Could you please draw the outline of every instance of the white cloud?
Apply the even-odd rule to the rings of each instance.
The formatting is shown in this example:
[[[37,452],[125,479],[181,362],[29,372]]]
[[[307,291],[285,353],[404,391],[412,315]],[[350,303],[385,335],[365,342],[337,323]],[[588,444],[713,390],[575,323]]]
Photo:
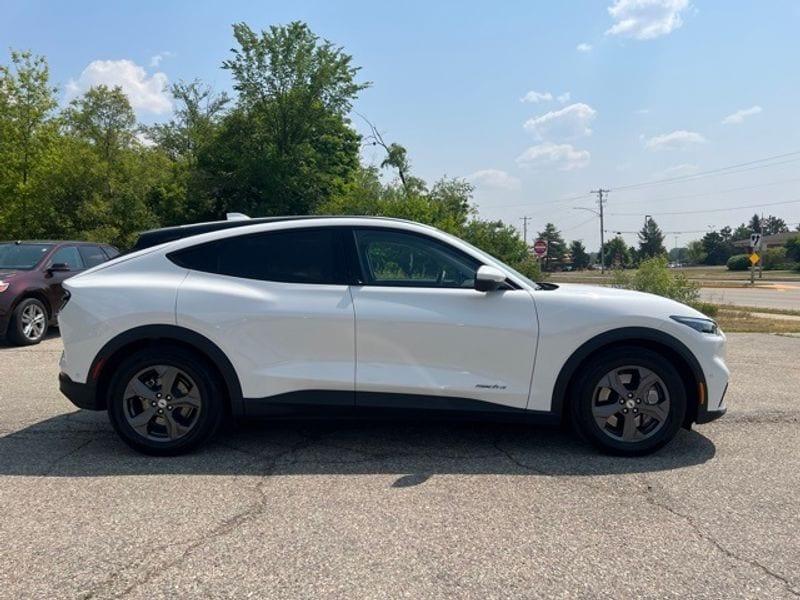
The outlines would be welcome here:
[[[587,43],[581,43],[576,46],[576,50],[579,52],[587,53],[592,51],[593,46]]]
[[[555,144],[547,142],[530,147],[515,160],[519,166],[533,168],[553,166],[563,171],[567,171],[586,167],[590,160],[590,153],[585,150],[579,150],[568,144]]]
[[[158,114],[169,113],[172,109],[172,103],[167,91],[168,77],[162,72],[157,72],[149,76],[144,68],[129,60],[94,60],[87,66],[76,80],[71,80],[66,84],[67,100],[87,91],[89,88],[103,84],[110,87],[120,86],[128,98],[134,110]]]
[[[645,148],[653,151],[664,150],[678,150],[685,149],[694,145],[706,143],[706,139],[698,133],[684,130],[677,130],[670,133],[660,135],[650,138],[645,141]]]
[[[538,103],[544,101],[548,102],[553,100],[553,95],[549,92],[545,92],[529,91],[519,100],[522,102],[534,103]]]
[[[723,119],[722,124],[739,124],[743,122],[745,118],[762,112],[762,108],[757,105],[748,108],[739,110],[727,116]]]
[[[465,178],[478,186],[494,189],[511,190],[516,190],[520,188],[520,180],[505,171],[494,169],[485,169],[474,172]]]
[[[524,124],[524,129],[536,135],[541,139],[549,139],[553,138],[564,139],[573,139],[578,137],[591,135],[590,125],[596,115],[596,111],[588,105],[583,103],[575,103],[558,110],[549,112],[543,115],[529,119]]]
[[[650,113],[650,109],[646,108],[643,108],[636,110],[636,113],[641,115],[645,115]]]
[[[567,91],[557,97],[558,102],[564,104],[570,100],[571,98],[571,92]]]
[[[691,175],[698,172],[699,168],[697,165],[689,164],[678,164],[655,174],[655,177],[658,179],[684,176]]]
[[[605,33],[609,35],[616,35],[633,38],[639,40],[650,40],[668,34],[682,26],[683,22],[681,15],[689,6],[689,0],[616,0],[607,10],[615,22]]]
[[[173,53],[169,51],[163,51],[151,57],[149,64],[149,66],[157,68],[164,59],[172,57]]]

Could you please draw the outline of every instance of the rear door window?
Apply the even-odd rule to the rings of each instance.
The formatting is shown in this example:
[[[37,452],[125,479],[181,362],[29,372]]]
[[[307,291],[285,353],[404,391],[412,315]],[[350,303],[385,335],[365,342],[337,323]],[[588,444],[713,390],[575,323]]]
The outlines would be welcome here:
[[[89,245],[83,245],[78,247],[82,259],[87,268],[91,268],[107,261],[106,255],[99,246]]]
[[[50,260],[50,265],[63,263],[67,265],[71,271],[83,270],[84,265],[78,250],[77,246],[66,246],[59,249],[55,252]]]
[[[191,269],[235,277],[268,281],[308,284],[345,284],[341,266],[338,229],[330,228],[312,229],[294,229],[238,236],[224,239],[179,251],[170,254],[169,258],[178,265]]]

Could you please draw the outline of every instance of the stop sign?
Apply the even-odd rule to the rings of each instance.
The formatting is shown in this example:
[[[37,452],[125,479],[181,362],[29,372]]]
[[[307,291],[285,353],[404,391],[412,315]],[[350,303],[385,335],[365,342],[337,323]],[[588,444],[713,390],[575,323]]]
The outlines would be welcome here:
[[[534,253],[537,257],[542,257],[546,255],[548,247],[547,241],[543,239],[537,239],[533,245],[533,249]]]

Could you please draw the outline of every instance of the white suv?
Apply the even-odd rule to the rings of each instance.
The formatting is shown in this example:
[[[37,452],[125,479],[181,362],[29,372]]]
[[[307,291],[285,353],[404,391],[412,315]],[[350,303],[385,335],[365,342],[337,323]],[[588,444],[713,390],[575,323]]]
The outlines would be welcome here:
[[[642,454],[663,446],[684,426],[711,421],[725,413],[723,401],[729,373],[724,361],[725,338],[714,322],[689,307],[658,296],[603,287],[534,283],[501,262],[453,236],[424,225],[386,218],[304,217],[226,221],[143,233],[136,251],[73,277],[64,284],[69,295],[58,319],[64,344],[60,378],[62,392],[80,408],[108,411],[113,427],[132,448],[152,454],[176,454],[199,446],[214,434],[224,417],[322,415],[360,413],[383,415],[415,410],[440,415],[466,412],[475,416],[553,423],[569,419],[581,435],[605,450],[622,454]]]

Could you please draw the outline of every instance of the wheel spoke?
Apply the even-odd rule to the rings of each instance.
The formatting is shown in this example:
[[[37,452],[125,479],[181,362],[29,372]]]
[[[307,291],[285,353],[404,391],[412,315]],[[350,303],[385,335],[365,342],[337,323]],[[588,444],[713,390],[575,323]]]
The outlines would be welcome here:
[[[129,384],[125,395],[134,395],[151,401],[155,399],[155,393],[136,376]]]
[[[148,435],[148,425],[156,413],[156,409],[149,405],[148,404],[142,412],[134,417],[128,419],[129,424],[139,433],[142,435]]]
[[[640,370],[640,382],[637,388],[636,393],[638,397],[644,399],[647,393],[660,379],[653,373],[645,370]]]
[[[636,420],[634,415],[629,413],[629,414],[624,415],[624,422],[623,426],[622,439],[625,441],[634,441],[636,438],[638,433],[638,429],[635,422]]]
[[[187,406],[193,408],[201,408],[201,399],[198,392],[197,392],[196,388],[192,388],[189,393],[184,396],[178,398],[174,398],[171,402],[171,404],[177,407],[183,406]]]
[[[620,407],[616,402],[598,406],[594,406],[592,410],[594,418],[601,427],[603,427],[609,418],[619,412]]]
[[[600,386],[613,390],[619,397],[625,398],[629,392],[629,391],[621,381],[618,370],[616,370],[607,374],[600,382]]]
[[[161,387],[161,393],[165,395],[174,395],[173,391],[179,372],[175,367],[165,367],[159,372],[159,376]]]
[[[669,404],[665,401],[654,405],[644,404],[640,405],[640,409],[641,413],[649,417],[651,417],[662,423],[666,420],[669,412]]]
[[[178,423],[174,418],[173,414],[168,411],[163,414],[167,430],[167,434],[170,439],[176,439],[183,436],[187,432],[189,431],[190,427],[186,427]]]

